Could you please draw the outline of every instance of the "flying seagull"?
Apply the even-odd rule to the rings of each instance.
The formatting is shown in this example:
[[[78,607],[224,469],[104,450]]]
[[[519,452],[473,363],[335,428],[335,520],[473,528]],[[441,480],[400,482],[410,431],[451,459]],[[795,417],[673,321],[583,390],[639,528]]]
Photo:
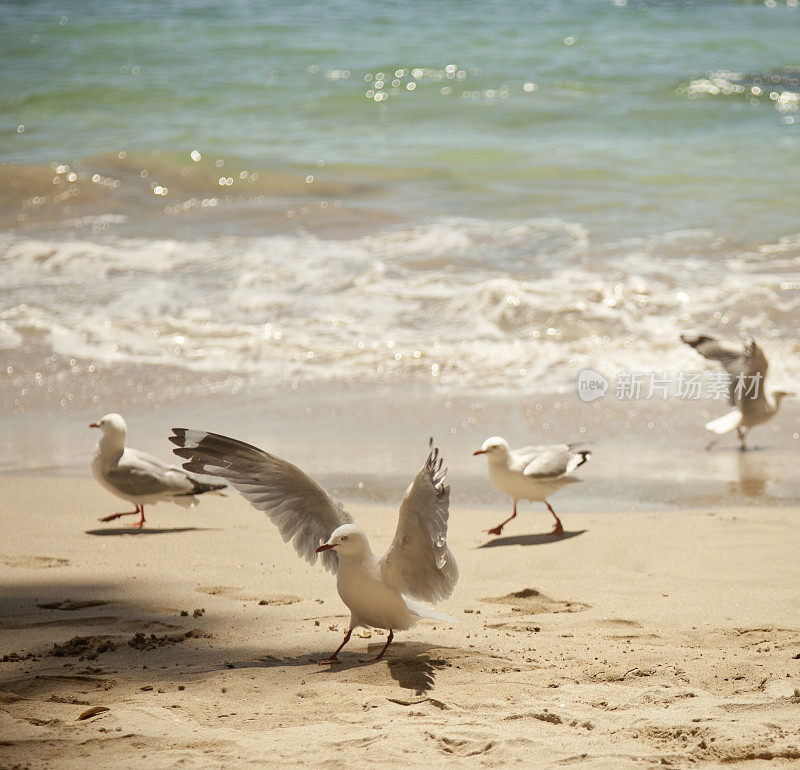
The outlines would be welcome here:
[[[140,451],[125,446],[126,423],[119,414],[111,413],[90,424],[90,428],[100,428],[102,434],[96,446],[91,463],[92,473],[101,485],[117,496],[133,503],[136,510],[110,514],[99,521],[108,522],[126,515],[140,515],[140,520],[132,526],[139,528],[145,523],[144,505],[170,500],[187,508],[197,504],[196,495],[223,489],[225,485],[204,482],[176,466],[169,466],[157,459]]]
[[[351,611],[349,627],[341,644],[333,654],[320,663],[333,664],[355,628],[361,626],[388,629],[387,642],[375,660],[381,659],[392,640],[394,630],[407,630],[421,618],[449,621],[456,620],[422,603],[440,601],[451,596],[458,577],[457,565],[446,541],[449,512],[449,487],[444,484],[445,475],[438,449],[431,447],[428,457],[406,492],[400,507],[397,529],[388,551],[380,558],[373,553],[366,536],[340,504],[335,503],[315,481],[291,463],[246,443],[216,434],[174,427],[170,441],[177,445],[173,452],[188,461],[182,465],[187,470],[221,477],[237,490],[257,509],[265,513],[278,528],[284,541],[291,541],[298,554],[313,564],[319,554],[324,568],[336,574],[338,595]]]
[[[486,454],[490,479],[497,489],[513,498],[514,504],[512,515],[495,527],[486,531],[490,534],[500,535],[504,526],[517,515],[518,500],[543,501],[557,522],[551,534],[563,535],[563,527],[559,518],[546,498],[566,485],[580,481],[569,474],[590,459],[591,453],[587,450],[575,450],[579,443],[542,446],[530,446],[512,451],[504,438],[497,436],[487,439],[473,455]]]
[[[776,390],[768,394],[765,388],[765,380],[768,368],[768,360],[753,338],[749,338],[743,346],[723,341],[704,335],[681,334],[681,340],[707,359],[719,362],[730,376],[728,387],[728,399],[734,410],[705,424],[705,429],[720,436],[736,428],[742,450],[746,450],[746,435],[752,427],[766,422],[775,416],[783,398],[794,396],[791,392]],[[720,438],[713,438],[706,447],[709,451]]]

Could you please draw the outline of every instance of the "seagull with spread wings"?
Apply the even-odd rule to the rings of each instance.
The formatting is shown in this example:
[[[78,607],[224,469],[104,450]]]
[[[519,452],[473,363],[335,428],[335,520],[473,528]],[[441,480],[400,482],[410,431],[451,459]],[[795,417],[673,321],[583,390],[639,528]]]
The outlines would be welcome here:
[[[175,454],[187,460],[182,466],[187,470],[221,477],[237,490],[257,509],[265,513],[278,528],[284,541],[290,541],[300,556],[314,564],[319,553],[324,568],[336,574],[338,593],[351,612],[349,627],[339,648],[322,663],[334,663],[356,627],[375,627],[389,630],[387,642],[375,660],[381,659],[392,640],[394,631],[408,629],[421,618],[448,621],[456,620],[421,602],[435,602],[448,598],[452,593],[458,577],[458,568],[446,541],[449,512],[449,487],[444,482],[446,472],[438,451],[432,444],[428,457],[406,492],[400,507],[397,529],[388,551],[380,558],[374,554],[363,531],[353,523],[352,517],[311,478],[291,463],[241,441],[216,434],[174,427],[171,442],[176,445]]]
[[[747,433],[753,427],[766,422],[776,415],[782,399],[796,394],[778,389],[767,394],[765,380],[768,369],[768,360],[754,339],[747,339],[744,347],[703,335],[681,334],[681,341],[693,348],[706,359],[719,362],[729,375],[728,398],[734,409],[726,414],[705,424],[705,429],[720,436],[736,428],[740,443],[740,449],[745,451]],[[706,447],[709,451],[720,438],[713,438]]]
[[[487,532],[491,534],[500,535],[504,526],[517,516],[517,504],[519,500],[539,501],[544,502],[557,523],[550,534],[563,535],[563,527],[559,518],[546,498],[567,485],[581,480],[569,474],[591,458],[590,451],[574,449],[581,444],[563,444],[543,446],[530,446],[512,451],[504,438],[497,436],[485,440],[481,449],[474,451],[473,455],[486,455],[490,479],[497,489],[512,497],[514,506],[511,516]]]
[[[115,495],[134,504],[136,510],[111,514],[100,519],[103,523],[128,515],[140,515],[140,520],[131,526],[140,528],[145,524],[144,505],[168,500],[188,508],[197,504],[197,495],[222,489],[225,485],[204,482],[176,466],[170,466],[144,452],[125,446],[127,426],[121,414],[111,413],[90,424],[90,428],[100,428],[102,434],[96,446],[91,463],[92,473],[100,484]]]

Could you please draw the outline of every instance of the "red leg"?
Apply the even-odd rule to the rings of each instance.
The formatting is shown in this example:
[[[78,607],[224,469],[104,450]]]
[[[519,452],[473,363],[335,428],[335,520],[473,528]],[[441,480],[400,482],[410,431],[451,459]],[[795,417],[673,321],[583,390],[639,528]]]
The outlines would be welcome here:
[[[99,521],[104,522],[108,522],[116,519],[123,516],[128,515],[133,515],[141,513],[138,504],[136,510],[129,512],[125,512],[115,513],[99,519]]]
[[[381,660],[389,645],[393,639],[393,631],[390,628],[388,638],[386,643],[381,651],[373,661],[379,661]]]
[[[545,503],[548,509],[555,519],[556,523],[555,528],[551,532],[551,534],[558,535],[562,535],[564,531],[562,524],[559,518],[551,506],[548,501],[544,500]]]
[[[331,664],[337,661],[337,655],[347,643],[349,640],[351,635],[352,629],[348,629],[346,633],[343,641],[333,654],[328,658],[324,660],[317,661],[318,663],[323,664]]]
[[[145,522],[144,509],[143,505],[137,507],[141,515],[140,521],[131,525],[136,528],[141,528]]]
[[[746,429],[740,428],[742,427],[737,427],[737,432],[739,437],[740,443],[740,451],[745,451],[747,447],[746,446]]]
[[[517,501],[515,501],[512,515],[508,518],[495,527],[486,531],[489,534],[500,535],[505,524],[506,524],[517,516]]]

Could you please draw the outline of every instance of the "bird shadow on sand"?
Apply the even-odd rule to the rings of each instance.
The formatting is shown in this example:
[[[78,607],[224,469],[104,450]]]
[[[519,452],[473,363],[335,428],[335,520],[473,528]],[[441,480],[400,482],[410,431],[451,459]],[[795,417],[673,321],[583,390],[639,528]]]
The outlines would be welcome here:
[[[253,668],[300,667],[315,666],[319,668],[312,675],[326,675],[345,672],[349,670],[376,667],[386,664],[393,679],[404,689],[414,690],[416,695],[421,695],[433,689],[436,671],[449,666],[448,660],[428,655],[428,650],[439,650],[443,648],[419,643],[398,643],[393,645],[381,661],[374,660],[375,656],[383,645],[382,640],[366,653],[341,653],[338,661],[333,664],[322,664],[318,662],[327,657],[331,651],[278,658],[271,655],[252,660],[226,662],[223,667],[229,669]]]
[[[478,546],[479,549],[503,546],[518,545],[527,546],[540,545],[557,542],[581,535],[588,530],[565,531],[559,535],[548,533],[542,533],[514,536],[500,537],[490,540],[482,545]]]
[[[154,535],[173,534],[197,531],[220,531],[219,528],[187,527],[161,528],[152,528],[117,527],[113,528],[101,528],[84,531],[86,534],[96,536],[137,536]]]
[[[386,661],[391,675],[403,689],[414,690],[416,695],[422,695],[433,689],[436,671],[449,665],[446,660],[439,658],[431,658],[425,655],[418,655],[414,657],[391,658]]]

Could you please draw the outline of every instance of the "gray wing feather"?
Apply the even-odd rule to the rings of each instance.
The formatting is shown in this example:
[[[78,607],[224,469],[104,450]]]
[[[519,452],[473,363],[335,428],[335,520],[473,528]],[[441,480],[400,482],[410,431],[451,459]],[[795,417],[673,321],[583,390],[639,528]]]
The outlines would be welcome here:
[[[706,359],[719,362],[728,372],[735,375],[742,370],[744,363],[744,355],[741,346],[726,342],[704,335],[694,335],[682,334],[681,339],[684,343],[692,347]]]
[[[112,470],[104,472],[103,477],[121,493],[132,496],[171,495],[186,493],[181,491],[166,477],[155,475],[145,469],[126,466],[119,466]]]
[[[730,400],[733,405],[738,407],[743,413],[760,412],[766,399],[765,380],[768,369],[768,362],[765,355],[752,337],[746,342],[744,354],[744,366],[741,376],[743,377],[742,386],[737,392],[738,379],[739,375],[735,376],[731,385]],[[751,385],[755,390],[750,390]]]
[[[558,478],[572,472],[591,458],[591,453],[585,449],[578,451],[546,451],[533,458],[524,468],[523,475],[527,477],[544,479],[553,478]]]
[[[165,464],[156,458],[134,449],[126,448],[122,457],[116,467],[103,473],[104,478],[118,490],[124,494],[135,496],[161,495],[168,496],[192,494],[194,484],[182,469]]]
[[[735,406],[735,389],[737,380],[740,376],[751,377],[757,374],[761,375],[761,383],[763,391],[763,379],[766,375],[768,367],[768,361],[754,339],[750,338],[743,348],[732,343],[725,342],[703,335],[693,335],[682,334],[681,339],[684,343],[691,346],[706,359],[719,362],[731,376],[731,382],[729,386],[729,401]]]
[[[744,373],[750,375],[760,373],[762,377],[765,377],[768,370],[768,362],[766,357],[761,349],[757,344],[754,339],[750,338],[746,344],[744,354],[745,362]]]
[[[433,448],[431,439],[431,451],[425,463],[406,492],[400,508],[398,526],[393,540],[381,563],[384,580],[402,593],[421,601],[434,602],[447,598],[452,594],[458,578],[458,566],[446,542],[449,513],[449,497],[450,487],[444,484],[446,473],[437,449]]]
[[[216,434],[174,427],[170,441],[178,447],[173,450],[176,455],[188,460],[182,466],[190,471],[221,477],[240,492],[257,510],[264,512],[277,527],[284,541],[290,541],[299,555],[311,563],[317,560],[316,548],[327,540],[332,532],[341,525],[352,522],[352,518],[312,479],[294,465],[244,442]],[[334,550],[328,550],[319,555],[324,567],[333,573],[338,569],[338,558]]]
[[[571,443],[548,445],[528,446],[513,450],[513,455],[521,462],[527,465],[543,453],[567,453],[576,448],[583,445],[588,442],[575,442]]]
[[[571,455],[568,451],[547,451],[539,454],[530,460],[523,470],[525,476],[537,478],[556,478],[563,475],[567,472]]]

